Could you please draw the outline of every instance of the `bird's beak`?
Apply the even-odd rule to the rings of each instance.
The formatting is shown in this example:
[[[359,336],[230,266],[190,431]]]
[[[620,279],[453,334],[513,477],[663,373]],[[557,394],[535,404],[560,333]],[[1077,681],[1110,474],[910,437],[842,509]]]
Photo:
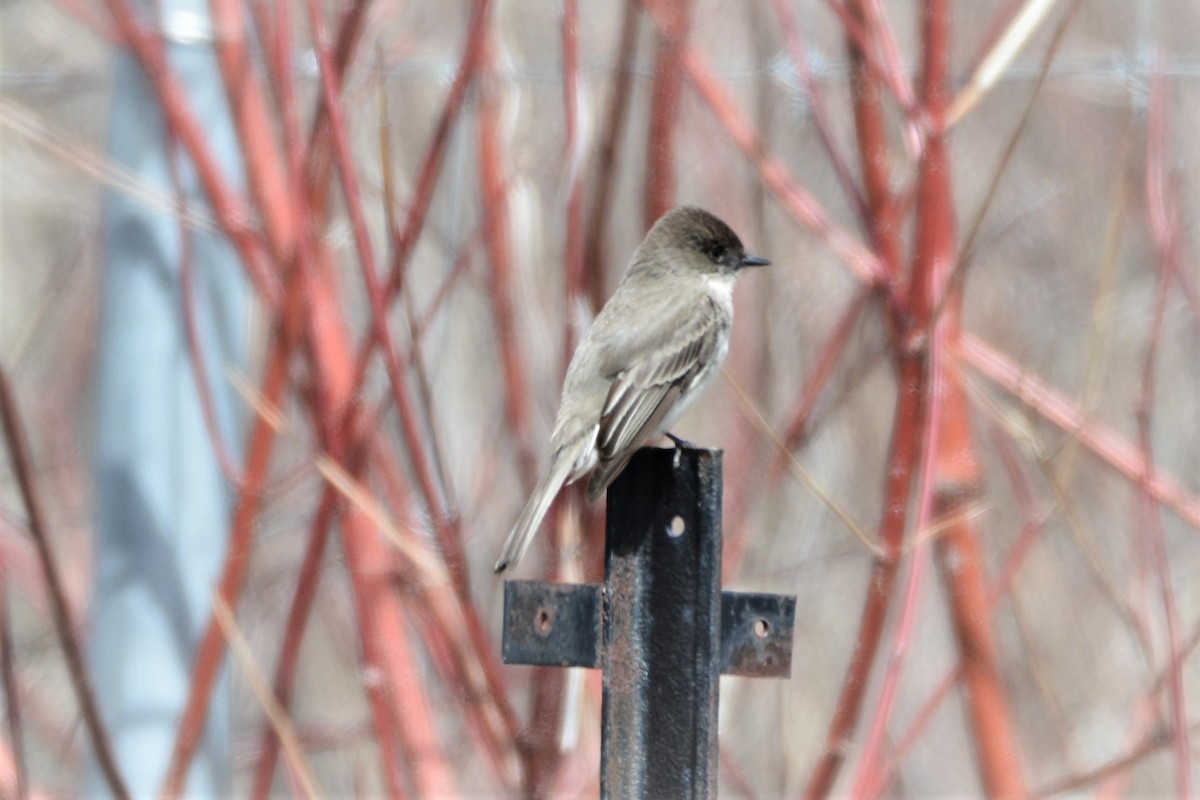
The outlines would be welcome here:
[[[739,267],[758,267],[771,265],[771,263],[768,259],[748,254],[744,254],[739,263]]]

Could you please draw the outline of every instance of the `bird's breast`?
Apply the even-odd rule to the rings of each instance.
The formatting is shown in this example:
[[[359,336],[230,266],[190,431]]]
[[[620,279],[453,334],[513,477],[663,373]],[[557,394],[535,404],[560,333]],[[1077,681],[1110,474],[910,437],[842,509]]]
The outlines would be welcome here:
[[[722,311],[729,315],[733,313],[733,293],[735,276],[731,274],[713,274],[704,276],[705,286],[708,293]]]

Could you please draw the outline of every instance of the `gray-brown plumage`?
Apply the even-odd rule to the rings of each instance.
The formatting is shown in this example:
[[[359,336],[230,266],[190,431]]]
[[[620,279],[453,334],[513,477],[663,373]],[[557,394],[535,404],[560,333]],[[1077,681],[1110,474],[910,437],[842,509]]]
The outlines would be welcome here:
[[[722,220],[696,207],[679,207],[661,217],[636,250],[624,278],[581,341],[568,368],[552,439],[552,460],[507,539],[495,569],[498,574],[521,559],[560,488],[591,473],[586,492],[588,502],[594,501],[622,470],[635,451],[649,439],[666,431],[714,379],[726,354],[733,311],[732,294],[735,277],[744,267],[768,265],[767,260],[746,254],[741,240]]]

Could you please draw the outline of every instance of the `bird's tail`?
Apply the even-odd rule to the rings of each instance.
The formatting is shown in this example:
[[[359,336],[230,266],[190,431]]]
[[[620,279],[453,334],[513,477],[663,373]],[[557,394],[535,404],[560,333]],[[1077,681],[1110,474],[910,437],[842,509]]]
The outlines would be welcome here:
[[[516,564],[523,556],[555,498],[569,475],[572,460],[561,455],[553,462],[534,490],[507,539],[494,569],[497,574]]]

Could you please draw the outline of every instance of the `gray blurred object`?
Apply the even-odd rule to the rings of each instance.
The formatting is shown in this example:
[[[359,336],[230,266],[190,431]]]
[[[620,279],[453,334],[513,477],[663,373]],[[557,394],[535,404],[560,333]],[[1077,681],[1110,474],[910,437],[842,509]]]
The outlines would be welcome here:
[[[210,613],[211,594],[223,563],[234,493],[221,469],[203,413],[187,342],[180,255],[189,246],[196,332],[219,433],[238,465],[241,461],[241,406],[225,377],[229,368],[244,369],[247,349],[245,323],[250,294],[239,263],[226,241],[211,232],[191,230],[183,241],[179,219],[172,208],[152,208],[138,198],[111,191],[105,199],[104,234],[106,263],[97,374],[95,472],[96,522],[95,575],[88,657],[98,699],[121,771],[135,797],[156,796],[166,771],[189,686],[195,647]],[[207,9],[204,0],[163,0],[162,5],[169,61],[182,81],[211,148],[232,182],[241,182],[241,158],[212,47]],[[168,158],[172,156],[158,104],[139,65],[127,52],[117,54],[109,136],[112,162],[152,189],[175,197]],[[228,666],[215,691],[204,739],[184,787],[188,797],[227,797],[231,788]],[[191,212],[206,212],[206,199],[182,150],[176,147],[181,185]],[[98,769],[89,766],[85,789],[89,797],[108,793]]]

